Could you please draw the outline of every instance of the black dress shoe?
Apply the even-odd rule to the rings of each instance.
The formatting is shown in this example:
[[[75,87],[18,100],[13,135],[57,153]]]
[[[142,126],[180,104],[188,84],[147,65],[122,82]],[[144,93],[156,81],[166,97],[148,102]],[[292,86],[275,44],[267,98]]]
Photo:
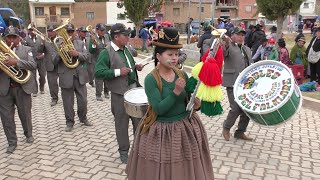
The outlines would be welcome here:
[[[69,126],[67,125],[65,129],[66,132],[71,132],[73,128],[73,126]]]
[[[120,159],[123,164],[127,164],[128,160],[128,154],[120,154]]]
[[[15,145],[9,145],[7,148],[7,149],[6,153],[10,154],[14,152],[17,146]]]
[[[80,121],[86,126],[93,126],[93,124],[87,120],[82,120],[84,121]]]
[[[33,136],[29,136],[31,137],[27,137],[26,142],[31,144],[32,142],[33,144],[34,140]]]
[[[100,96],[96,96],[96,100],[99,101],[103,101],[103,98]]]
[[[51,106],[55,106],[57,103],[57,101],[56,100],[52,100],[50,104]]]

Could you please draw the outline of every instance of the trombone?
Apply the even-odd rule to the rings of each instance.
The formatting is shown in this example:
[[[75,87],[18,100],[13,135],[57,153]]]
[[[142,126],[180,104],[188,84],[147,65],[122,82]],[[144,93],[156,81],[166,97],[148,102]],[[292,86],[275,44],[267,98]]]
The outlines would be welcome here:
[[[34,27],[32,27],[33,33],[40,37],[41,39],[45,41],[50,43],[51,42],[51,38],[50,40],[47,35],[44,34]]]

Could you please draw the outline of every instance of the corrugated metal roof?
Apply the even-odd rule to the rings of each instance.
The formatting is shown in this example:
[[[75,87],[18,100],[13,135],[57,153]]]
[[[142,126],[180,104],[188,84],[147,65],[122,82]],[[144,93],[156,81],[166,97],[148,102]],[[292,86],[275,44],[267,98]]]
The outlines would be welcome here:
[[[29,2],[34,3],[49,4],[68,4],[75,3],[75,1],[73,0],[29,0]]]

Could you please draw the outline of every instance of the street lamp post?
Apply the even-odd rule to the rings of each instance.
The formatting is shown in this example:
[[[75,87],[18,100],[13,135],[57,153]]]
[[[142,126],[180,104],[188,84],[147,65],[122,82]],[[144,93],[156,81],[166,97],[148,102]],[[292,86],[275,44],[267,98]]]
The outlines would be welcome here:
[[[215,0],[212,0],[212,26],[214,26],[214,22],[215,12]]]
[[[199,33],[198,33],[200,36],[200,31],[201,27],[200,29],[201,21],[201,15],[202,11],[201,13],[202,6],[201,8],[202,4],[202,0],[199,0]]]

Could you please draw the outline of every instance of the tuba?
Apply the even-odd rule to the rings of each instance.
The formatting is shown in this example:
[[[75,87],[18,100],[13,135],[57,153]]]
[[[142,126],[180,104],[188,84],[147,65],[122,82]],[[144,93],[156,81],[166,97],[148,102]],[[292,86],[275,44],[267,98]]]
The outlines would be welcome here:
[[[93,33],[92,27],[93,26],[89,25],[86,27],[86,29],[90,34],[91,40],[92,38],[92,43],[96,45],[97,46],[101,43],[97,40],[97,36],[96,35],[94,31]]]
[[[25,83],[30,79],[31,75],[31,71],[25,69],[21,69],[15,66],[9,66],[5,65],[5,61],[6,61],[8,57],[19,59],[19,58],[7,45],[4,41],[0,40],[0,69],[3,71],[11,78],[16,82],[20,84],[24,84]]]
[[[71,40],[71,36],[70,38],[65,28],[65,26],[69,23],[69,20],[67,20],[68,23],[60,26],[52,31],[57,31],[57,36],[54,40],[53,42],[56,50],[60,56],[63,62],[67,67],[72,69],[77,67],[79,65],[79,61],[76,57],[72,57],[69,53],[70,50],[74,50],[75,49],[72,41]],[[59,39],[63,40],[62,41],[59,45]]]

